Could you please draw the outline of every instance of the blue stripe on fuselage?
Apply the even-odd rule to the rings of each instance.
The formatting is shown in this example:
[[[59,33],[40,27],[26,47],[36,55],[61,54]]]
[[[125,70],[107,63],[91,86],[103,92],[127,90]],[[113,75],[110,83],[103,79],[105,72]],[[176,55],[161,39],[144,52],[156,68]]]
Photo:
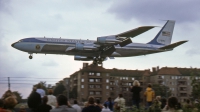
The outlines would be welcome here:
[[[86,44],[93,44],[93,41],[89,40],[83,40],[69,39],[61,39],[51,38],[47,38],[46,37],[47,41],[40,40],[36,38],[26,38],[19,41],[21,42],[25,42],[40,43],[47,43],[62,44],[71,44],[82,43],[82,42]]]

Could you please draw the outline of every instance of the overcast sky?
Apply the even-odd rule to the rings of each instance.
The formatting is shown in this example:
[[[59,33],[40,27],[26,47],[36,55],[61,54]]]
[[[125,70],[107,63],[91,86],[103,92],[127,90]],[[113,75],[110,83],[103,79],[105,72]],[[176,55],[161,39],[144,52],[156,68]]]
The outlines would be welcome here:
[[[155,66],[166,67],[164,66],[173,67],[192,67],[200,68],[200,49],[199,51],[200,45],[199,43],[200,39],[199,33],[200,27],[200,13],[199,0],[184,0],[178,1],[170,0],[166,1],[154,0],[148,1],[120,0],[111,1],[105,0],[67,0],[44,0],[40,1],[36,0],[0,0],[0,91],[0,97],[8,88],[6,83],[7,77],[11,77],[11,89],[13,91],[19,91],[25,99],[30,93],[32,88],[32,84],[38,83],[40,81],[47,81],[48,84],[52,84],[70,75],[81,68],[83,61],[74,61],[73,56],[61,55],[55,55],[33,54],[33,59],[29,60],[28,53],[17,50],[11,47],[11,44],[23,38],[32,37],[43,37],[43,36],[56,38],[85,39],[96,40],[96,37],[108,35],[117,34],[141,26],[160,26],[153,29],[132,39],[133,42],[146,43],[153,39],[154,37],[165,23],[163,20],[175,20],[176,22],[172,40],[172,43],[183,40],[190,40],[186,43],[169,52],[154,54],[143,56],[123,58],[117,58],[114,60],[109,60],[105,61],[103,66],[106,68],[131,69],[133,70],[138,69],[150,69]],[[13,83],[27,83],[26,85],[18,84],[12,84]],[[44,79],[46,78],[55,78],[53,79]],[[16,80],[22,80],[20,81],[14,81]]]

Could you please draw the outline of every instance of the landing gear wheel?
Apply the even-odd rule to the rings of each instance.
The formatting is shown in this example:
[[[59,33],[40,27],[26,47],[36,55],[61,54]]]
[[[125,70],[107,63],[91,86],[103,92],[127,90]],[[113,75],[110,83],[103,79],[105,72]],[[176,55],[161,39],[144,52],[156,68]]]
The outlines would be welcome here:
[[[30,59],[34,58],[30,55],[29,58]]]

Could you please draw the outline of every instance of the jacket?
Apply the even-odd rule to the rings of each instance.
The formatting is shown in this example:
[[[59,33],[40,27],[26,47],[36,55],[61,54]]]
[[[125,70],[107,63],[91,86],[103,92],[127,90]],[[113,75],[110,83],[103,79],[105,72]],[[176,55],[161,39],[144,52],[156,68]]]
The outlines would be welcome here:
[[[140,93],[142,90],[142,88],[138,86],[134,86],[131,88],[131,92],[133,92],[132,99],[135,100],[140,100]]]
[[[150,88],[148,87],[145,92],[144,95],[145,97],[146,95],[146,101],[148,102],[152,102],[154,97],[155,97],[155,93],[152,88]]]
[[[125,107],[125,99],[124,98],[120,98],[118,97],[113,101],[118,104],[116,105],[120,107],[120,112],[125,112],[126,108]]]

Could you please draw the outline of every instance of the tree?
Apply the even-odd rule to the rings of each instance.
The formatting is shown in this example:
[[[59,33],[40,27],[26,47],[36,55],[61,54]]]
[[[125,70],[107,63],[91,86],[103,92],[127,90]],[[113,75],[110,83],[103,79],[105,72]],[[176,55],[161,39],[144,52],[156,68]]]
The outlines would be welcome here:
[[[55,89],[53,94],[56,96],[60,94],[63,94],[65,90],[66,90],[64,85],[60,83]],[[64,95],[66,95],[65,93]]]
[[[170,88],[164,85],[157,84],[153,84],[152,87],[155,92],[156,97],[157,96],[161,96],[167,98],[170,96],[171,96],[171,91],[168,89]]]
[[[72,92],[71,90],[69,95],[71,99],[72,98],[76,99],[77,97],[77,87],[73,87]]]
[[[16,100],[19,102],[23,101],[22,100],[22,96],[21,93],[17,92],[19,91],[13,91],[15,92],[11,92],[16,96]]]
[[[192,95],[194,99],[200,99],[200,87],[199,82],[200,84],[200,79],[198,79],[194,78],[198,75],[194,75],[192,72],[191,74],[192,78],[191,76],[192,82],[191,84],[192,88]]]

